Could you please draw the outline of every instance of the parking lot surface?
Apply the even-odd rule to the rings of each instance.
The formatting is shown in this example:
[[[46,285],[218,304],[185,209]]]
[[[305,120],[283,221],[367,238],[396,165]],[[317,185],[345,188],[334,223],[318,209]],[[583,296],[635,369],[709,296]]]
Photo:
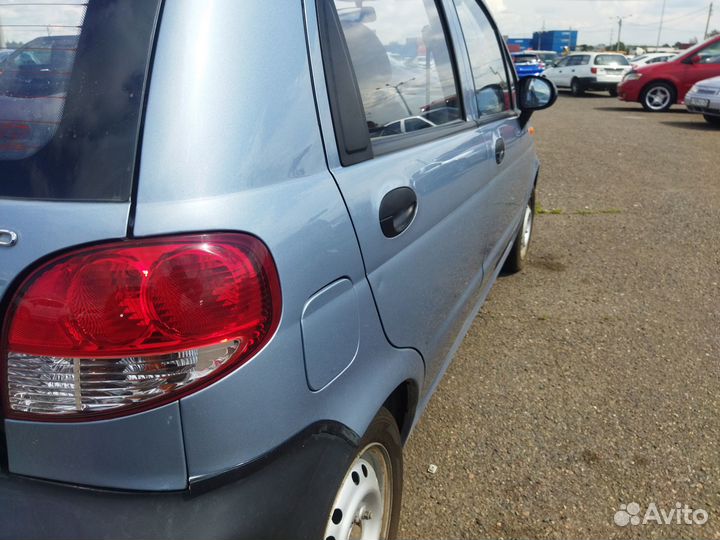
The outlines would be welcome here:
[[[564,94],[553,109],[533,117],[542,165],[538,216],[529,265],[521,275],[500,278],[408,444],[405,465],[405,490],[400,536],[406,538],[720,538],[720,190],[720,130],[678,107],[665,114],[645,114],[638,104],[624,104],[601,93],[575,99]],[[639,503],[641,519],[652,502],[667,513],[678,503],[708,512],[705,525],[615,525],[613,519],[622,504]]]

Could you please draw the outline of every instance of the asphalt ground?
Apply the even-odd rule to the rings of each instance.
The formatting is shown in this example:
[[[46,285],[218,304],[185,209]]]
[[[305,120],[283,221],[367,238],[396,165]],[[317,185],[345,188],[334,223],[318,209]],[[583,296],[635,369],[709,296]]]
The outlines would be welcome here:
[[[553,109],[536,114],[532,121],[542,166],[538,200],[542,209],[537,217],[529,265],[521,274],[500,278],[406,447],[404,496],[400,536],[408,538],[720,538],[720,158],[720,131],[678,106],[667,114],[645,114],[639,104],[626,104],[598,93],[579,99],[563,94]],[[652,502],[667,515],[677,503],[708,512],[705,525],[615,525],[614,514],[631,502],[639,503],[641,519]]]

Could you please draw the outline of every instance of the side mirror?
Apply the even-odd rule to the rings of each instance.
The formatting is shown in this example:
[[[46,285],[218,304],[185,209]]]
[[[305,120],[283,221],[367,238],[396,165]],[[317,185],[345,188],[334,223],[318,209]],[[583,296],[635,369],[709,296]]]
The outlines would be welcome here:
[[[694,56],[690,57],[685,60],[684,63],[690,65],[700,64],[702,62],[702,58],[699,54]]]
[[[532,76],[524,78],[520,81],[518,95],[521,112],[520,121],[522,127],[526,126],[533,112],[549,108],[555,103],[558,97],[558,92],[553,82],[545,78],[541,77]]]

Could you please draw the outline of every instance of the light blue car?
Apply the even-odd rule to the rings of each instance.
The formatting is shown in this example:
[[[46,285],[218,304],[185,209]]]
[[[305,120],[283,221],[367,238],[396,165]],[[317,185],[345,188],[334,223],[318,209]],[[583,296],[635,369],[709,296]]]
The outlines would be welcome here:
[[[0,434],[0,538],[394,538],[397,532],[402,492],[402,448],[501,270],[518,271],[525,265],[532,229],[539,163],[527,125],[533,111],[550,107],[557,97],[553,83],[532,76],[519,82],[500,34],[484,5],[474,0],[297,1],[99,0],[69,4],[65,0],[13,9],[26,27],[76,29],[79,37],[38,41],[32,63],[0,72],[0,156],[0,389],[3,419]],[[31,36],[8,29],[4,38],[21,47]],[[382,130],[403,119],[405,130]]]

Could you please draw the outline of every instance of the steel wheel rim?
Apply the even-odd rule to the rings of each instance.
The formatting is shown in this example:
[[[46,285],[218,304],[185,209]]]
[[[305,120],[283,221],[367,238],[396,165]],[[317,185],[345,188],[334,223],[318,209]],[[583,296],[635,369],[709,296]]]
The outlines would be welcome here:
[[[671,99],[671,95],[669,90],[663,87],[656,87],[649,90],[646,95],[646,103],[652,110],[661,110],[667,107]]]
[[[521,259],[525,259],[528,251],[531,237],[532,233],[533,223],[533,213],[532,209],[530,205],[527,205],[525,213],[522,228],[520,251],[520,255]]]
[[[393,487],[392,467],[387,450],[380,443],[373,443],[362,450],[349,469],[339,489],[332,507],[324,535],[325,540],[368,540],[387,539],[390,525]]]

